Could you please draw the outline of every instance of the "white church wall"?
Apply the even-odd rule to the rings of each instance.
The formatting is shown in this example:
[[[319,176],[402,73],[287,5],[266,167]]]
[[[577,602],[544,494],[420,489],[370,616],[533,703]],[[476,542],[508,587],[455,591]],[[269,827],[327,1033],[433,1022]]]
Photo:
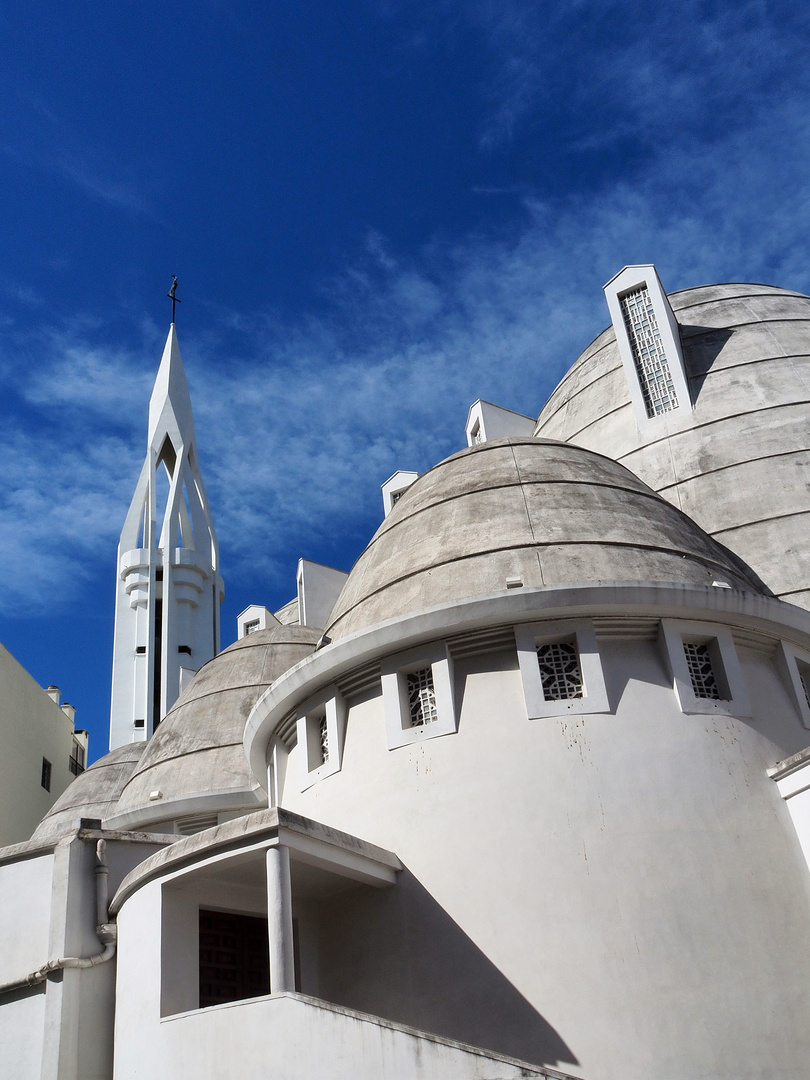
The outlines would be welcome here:
[[[807,868],[799,857],[789,816],[766,772],[787,746],[802,746],[807,737],[776,671],[772,671],[764,712],[748,720],[719,715],[687,715],[681,711],[657,641],[603,641],[600,645],[611,714],[527,719],[515,655],[511,651],[456,661],[457,734],[388,751],[380,696],[350,703],[342,770],[303,792],[288,782],[281,805],[395,851],[407,868],[400,883],[381,899],[334,901],[318,964],[321,994],[341,1004],[462,1039],[508,1039],[494,1048],[533,1061],[544,1046],[557,1053],[557,1067],[607,1076],[613,1067],[630,1080],[681,1080],[716,1062],[717,1077],[757,1077],[777,1068],[799,1076],[809,1047],[801,1007],[810,932]],[[742,654],[744,677],[755,685],[765,659]],[[777,1018],[766,1036],[747,1019],[763,1011]],[[637,1046],[632,1069],[627,1067],[627,1043]],[[513,911],[504,924],[504,897]]]
[[[51,887],[54,863],[54,855],[47,853],[34,858],[3,864],[0,873],[0,984],[20,978],[39,967],[48,957],[51,916]],[[43,1044],[45,1025],[45,987],[18,992],[4,999],[0,1011],[0,1060],[4,1073],[15,1080],[41,1080]]]
[[[414,1080],[504,1080],[522,1075],[543,1075],[522,1071],[519,1064],[401,1028],[297,995],[272,995],[159,1018],[160,935],[153,932],[160,919],[161,885],[153,881],[127,900],[118,917],[123,950],[119,963],[116,1032],[115,1080],[132,1080],[143,1075],[153,1080],[175,1080],[179,1076],[193,1076],[202,1080],[217,1080],[229,1076],[264,1076],[271,1072],[288,1080],[306,1080],[327,1075],[333,1080]]]
[[[0,875],[0,916],[2,920],[2,932],[0,936],[0,983],[7,982],[33,971],[48,959],[51,911],[51,891],[55,856],[49,852],[36,857],[3,863]]]

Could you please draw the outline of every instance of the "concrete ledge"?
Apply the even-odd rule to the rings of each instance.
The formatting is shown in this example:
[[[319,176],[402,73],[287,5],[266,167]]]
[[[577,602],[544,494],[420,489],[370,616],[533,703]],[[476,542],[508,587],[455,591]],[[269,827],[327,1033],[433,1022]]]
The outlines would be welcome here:
[[[150,881],[202,863],[249,849],[259,849],[275,842],[284,844],[303,861],[364,883],[380,886],[393,884],[402,865],[395,854],[348,834],[282,809],[276,808],[244,816],[185,838],[174,840],[170,847],[149,857],[125,877],[110,905],[110,915],[117,913],[130,895]]]
[[[85,829],[79,828],[66,833],[61,833],[51,838],[46,837],[36,841],[29,841],[0,849],[0,865],[35,857],[55,851],[57,847],[66,847],[76,839],[91,841],[102,839],[112,842],[155,844],[165,845],[174,843],[178,837],[168,834],[131,831]]]
[[[728,626],[764,631],[774,637],[787,638],[810,651],[810,612],[763,595],[730,589],[661,583],[607,582],[599,584],[583,584],[503,590],[464,601],[452,601],[412,615],[385,621],[332,643],[292,667],[263,694],[248,717],[244,737],[245,752],[256,781],[265,788],[267,750],[278,727],[305,698],[360,667],[395,652],[461,632],[551,619],[626,615],[722,622]]]
[[[163,798],[136,806],[132,809],[114,815],[104,820],[104,828],[127,830],[132,825],[147,826],[154,823],[168,821],[194,814],[213,813],[235,810],[257,810],[265,807],[266,799],[262,788],[255,786],[249,789],[243,787],[222,790],[180,795],[173,798]]]

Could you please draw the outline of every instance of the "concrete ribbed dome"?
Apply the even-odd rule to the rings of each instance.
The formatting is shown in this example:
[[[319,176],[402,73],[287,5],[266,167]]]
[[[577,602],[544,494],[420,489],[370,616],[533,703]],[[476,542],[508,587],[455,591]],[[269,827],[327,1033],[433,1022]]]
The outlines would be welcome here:
[[[78,827],[82,818],[105,819],[113,813],[123,790],[147,745],[141,742],[120,746],[97,761],[74,780],[57,800],[38,826],[32,837],[32,841],[46,840],[69,832]]]
[[[201,669],[167,715],[151,739],[118,804],[117,815],[148,807],[148,819],[156,820],[162,806],[171,800],[207,793],[223,795],[229,792],[251,791],[256,786],[245,761],[242,743],[244,726],[252,707],[268,686],[284,672],[314,651],[321,631],[289,624],[247,635],[226,649]],[[161,791],[161,800],[150,800],[150,792]]]
[[[541,411],[535,435],[574,442],[620,461],[744,560],[779,598],[810,608],[810,410],[810,297],[765,285],[722,284],[689,289],[670,294],[669,300],[679,326],[684,362],[693,408],[666,413],[666,420],[639,431],[612,326],[599,335],[570,368]]]
[[[492,441],[455,454],[419,478],[399,500],[353,568],[331,616],[327,634],[335,640],[385,620],[440,604],[506,589],[507,578],[518,578],[525,587],[609,581],[633,581],[707,585],[718,577],[738,589],[757,590],[757,584],[734,557],[624,467],[597,454],[572,445],[540,439],[525,438]]]

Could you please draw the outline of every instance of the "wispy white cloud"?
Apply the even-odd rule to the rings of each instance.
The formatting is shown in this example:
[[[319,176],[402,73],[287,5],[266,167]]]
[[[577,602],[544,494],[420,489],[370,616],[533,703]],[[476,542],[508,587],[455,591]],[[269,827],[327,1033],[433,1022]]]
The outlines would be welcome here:
[[[73,156],[60,156],[54,163],[55,170],[87,195],[97,198],[114,207],[141,214],[151,214],[151,207],[143,192],[131,181],[114,180],[105,174],[98,166],[87,160],[81,160]]]
[[[758,67],[752,85],[761,89],[724,133],[672,143],[654,141],[632,175],[556,201],[523,194],[523,223],[500,240],[472,238],[430,244],[417,254],[406,254],[379,232],[368,234],[365,256],[330,284],[328,314],[291,321],[271,312],[231,312],[204,336],[181,333],[206,483],[215,513],[226,570],[232,579],[256,581],[257,600],[285,579],[293,589],[294,559],[328,547],[335,536],[346,538],[342,559],[357,553],[381,517],[379,486],[397,467],[423,470],[462,445],[467,406],[478,396],[535,415],[562,373],[607,321],[600,285],[626,262],[655,261],[669,290],[719,280],[763,280],[807,291],[810,277],[804,254],[810,241],[810,97],[800,87],[776,100]],[[0,331],[0,387],[20,399],[30,421],[0,429],[0,555],[9,574],[0,602],[8,611],[53,602],[55,579],[66,603],[79,587],[83,570],[93,559],[109,561],[144,451],[147,402],[162,343],[153,327],[146,326],[130,350],[106,345],[104,327],[79,321],[25,338],[16,327]],[[634,131],[655,123],[655,75],[650,69],[639,80],[640,104],[627,114]],[[704,56],[721,55],[727,24],[720,18],[699,48]],[[701,72],[692,72],[693,87],[671,88],[685,102],[704,81]],[[21,349],[37,355],[37,364],[14,364]],[[744,49],[740,65],[758,64]]]

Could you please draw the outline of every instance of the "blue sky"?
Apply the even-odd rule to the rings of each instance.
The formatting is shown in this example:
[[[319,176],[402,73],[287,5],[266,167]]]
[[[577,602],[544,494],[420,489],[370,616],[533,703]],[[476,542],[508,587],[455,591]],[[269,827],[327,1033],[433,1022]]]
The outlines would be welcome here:
[[[558,379],[608,320],[600,286],[626,263],[654,261],[668,291],[719,280],[761,281],[810,292],[810,66],[810,9],[795,3],[748,3],[478,0],[324,0],[77,4],[42,1],[0,10],[0,401],[0,559],[0,639],[42,684],[57,683],[91,734],[92,758],[106,750],[116,542],[145,450],[147,405],[171,314],[165,294],[173,273],[180,278],[178,330],[192,396],[202,467],[219,534],[226,587],[223,646],[235,638],[235,616],[250,602],[276,608],[293,596],[300,555],[348,570],[382,518],[379,486],[396,468],[423,470],[463,446],[467,408],[478,396],[535,415]]]

